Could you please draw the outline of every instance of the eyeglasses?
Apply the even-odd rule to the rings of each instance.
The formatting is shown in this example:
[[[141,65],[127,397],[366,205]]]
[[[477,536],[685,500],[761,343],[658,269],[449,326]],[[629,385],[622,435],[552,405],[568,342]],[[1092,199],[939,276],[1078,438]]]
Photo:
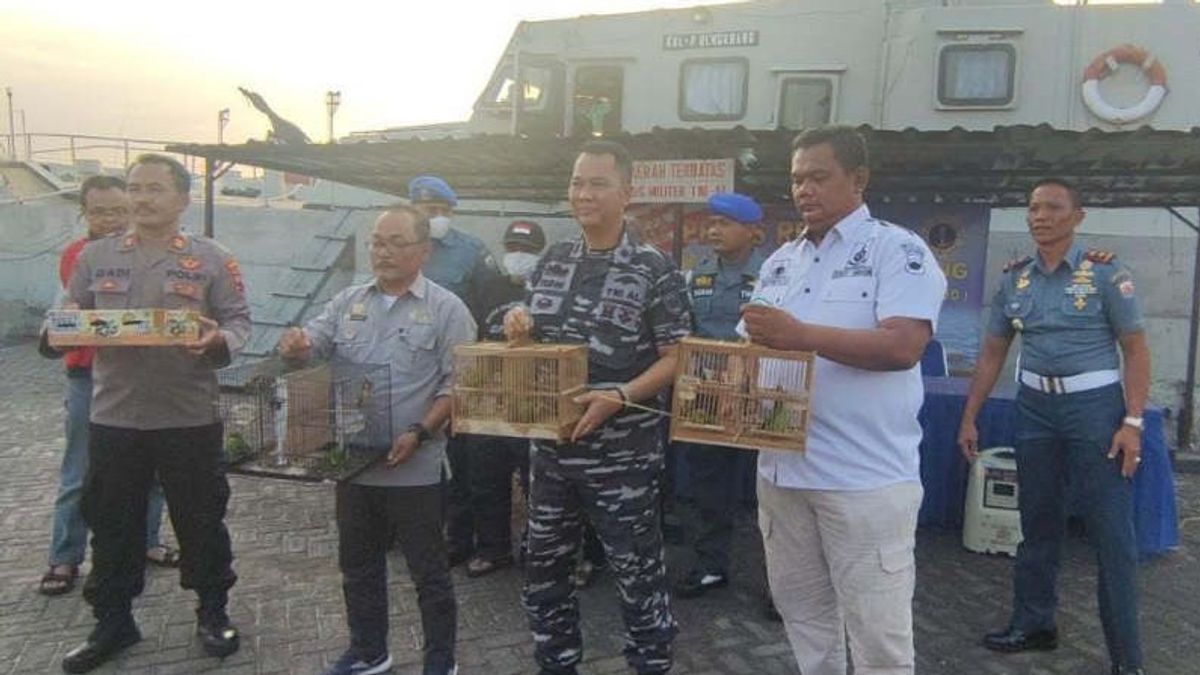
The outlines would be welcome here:
[[[429,239],[423,239],[416,241],[405,241],[397,239],[385,239],[375,238],[370,241],[369,248],[373,250],[378,250],[382,249],[393,253],[402,251],[402,250],[425,243]]]
[[[84,215],[90,218],[110,218],[126,216],[128,213],[128,209],[124,207],[114,207],[110,208],[98,207],[94,207],[85,210]]]

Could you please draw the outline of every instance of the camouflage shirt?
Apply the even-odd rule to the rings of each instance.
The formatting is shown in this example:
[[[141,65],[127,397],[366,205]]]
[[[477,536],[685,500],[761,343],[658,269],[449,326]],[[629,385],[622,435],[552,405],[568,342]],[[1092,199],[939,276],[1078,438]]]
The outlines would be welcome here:
[[[549,248],[530,278],[529,306],[534,323],[534,338],[543,342],[588,344],[589,384],[625,383],[639,375],[659,359],[658,348],[672,345],[690,332],[691,316],[684,279],[671,260],[654,247],[640,242],[626,230],[615,248],[602,251],[589,251],[582,237],[558,243]]]

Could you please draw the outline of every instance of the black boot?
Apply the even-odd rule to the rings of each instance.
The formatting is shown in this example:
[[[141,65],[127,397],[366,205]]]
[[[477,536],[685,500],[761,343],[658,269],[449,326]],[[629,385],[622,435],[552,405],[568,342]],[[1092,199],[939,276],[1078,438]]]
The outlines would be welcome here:
[[[197,614],[197,634],[201,637],[203,650],[211,656],[223,658],[236,652],[240,646],[240,636],[236,628],[231,623],[226,612],[227,594],[224,590],[218,593],[201,593],[201,602]]]
[[[140,641],[142,637],[131,616],[127,615],[122,617],[107,617],[100,620],[85,642],[66,654],[62,662],[62,669],[68,673],[86,673],[98,667],[126,648]]]

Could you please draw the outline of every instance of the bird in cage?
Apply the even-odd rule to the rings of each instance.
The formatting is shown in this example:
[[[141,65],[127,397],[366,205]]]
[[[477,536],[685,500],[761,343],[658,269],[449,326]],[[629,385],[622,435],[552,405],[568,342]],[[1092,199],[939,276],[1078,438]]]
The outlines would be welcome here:
[[[262,423],[262,410],[250,401],[237,402],[228,408],[224,422],[225,430],[225,437],[224,448],[228,459],[232,462],[237,462],[251,454],[253,450],[248,439],[261,435]]]

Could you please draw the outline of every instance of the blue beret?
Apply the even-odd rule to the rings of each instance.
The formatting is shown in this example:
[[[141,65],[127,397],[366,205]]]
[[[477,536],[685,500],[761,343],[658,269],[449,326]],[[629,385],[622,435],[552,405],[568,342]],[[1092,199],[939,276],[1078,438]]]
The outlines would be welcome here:
[[[722,216],[743,224],[755,224],[761,222],[763,217],[762,209],[755,200],[747,196],[736,193],[712,193],[707,200],[708,208],[712,214]]]
[[[414,202],[425,202],[438,201],[447,203],[453,208],[457,203],[456,195],[449,185],[441,178],[430,175],[422,175],[411,180],[408,186],[410,200]]]

